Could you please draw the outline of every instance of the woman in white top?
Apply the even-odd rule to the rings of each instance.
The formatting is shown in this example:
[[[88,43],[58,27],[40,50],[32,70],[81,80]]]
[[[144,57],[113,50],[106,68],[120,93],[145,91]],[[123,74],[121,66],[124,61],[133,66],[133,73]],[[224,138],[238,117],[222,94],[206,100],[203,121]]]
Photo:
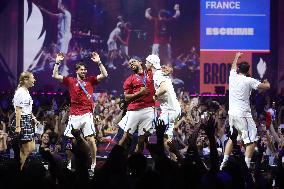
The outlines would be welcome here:
[[[32,73],[28,72],[24,72],[20,75],[18,87],[15,92],[14,98],[13,99],[13,103],[15,110],[15,132],[19,134],[20,146],[20,159],[21,169],[30,153],[35,149],[35,145],[34,136],[35,135],[34,128],[32,125],[32,119],[33,121],[38,122],[32,113],[32,107],[33,101],[31,97],[28,89],[34,86],[35,79]]]

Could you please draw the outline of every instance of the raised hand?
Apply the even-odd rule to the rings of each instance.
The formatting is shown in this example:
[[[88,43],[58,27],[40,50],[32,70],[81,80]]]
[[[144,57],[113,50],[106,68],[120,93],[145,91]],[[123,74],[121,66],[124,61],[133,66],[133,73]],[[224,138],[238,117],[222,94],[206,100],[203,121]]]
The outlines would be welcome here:
[[[71,133],[76,139],[77,141],[80,137],[81,132],[82,134],[81,130],[77,129],[74,129],[73,125],[71,123],[71,129],[72,127]],[[84,123],[82,123],[80,128],[84,127],[86,123],[85,121]]]
[[[99,54],[95,52],[92,52],[91,56],[92,54],[91,59],[92,61],[98,64],[102,63],[101,62]]]
[[[179,10],[179,4],[175,4],[174,6],[174,10]]]
[[[166,130],[166,125],[163,120],[157,119],[155,120],[154,121],[155,128],[156,130],[156,134],[158,138],[160,137],[164,137],[164,134]]]
[[[61,63],[64,58],[64,54],[61,52],[60,52],[56,54],[56,63]]]
[[[237,52],[235,56],[236,58],[240,58],[243,54],[244,53],[238,52]]]
[[[207,122],[207,124],[205,123],[206,125],[204,127],[205,132],[208,137],[214,137],[215,133],[215,128],[216,130],[217,123],[213,117],[214,116],[210,116],[210,117]]]

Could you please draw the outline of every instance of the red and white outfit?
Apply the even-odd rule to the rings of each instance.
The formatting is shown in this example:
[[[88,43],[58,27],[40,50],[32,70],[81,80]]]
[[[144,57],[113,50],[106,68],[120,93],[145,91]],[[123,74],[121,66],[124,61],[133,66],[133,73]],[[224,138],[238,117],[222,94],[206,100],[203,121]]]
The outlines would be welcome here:
[[[145,86],[144,82],[146,81],[146,87],[150,90],[150,94],[142,96],[131,102],[128,106],[126,114],[118,124],[126,133],[129,129],[129,134],[133,134],[138,128],[138,136],[142,135],[144,134],[143,127],[147,131],[152,131],[153,125],[153,121],[155,117],[154,105],[155,105],[153,98],[155,91],[152,78],[152,71],[148,71],[141,74],[133,74],[126,79],[123,86],[125,94],[133,94],[140,91],[141,87]]]
[[[84,79],[86,80],[80,81],[77,78],[71,77],[64,77],[63,80],[63,84],[67,86],[70,94],[71,103],[70,108],[69,119],[68,124],[64,133],[64,135],[70,137],[74,137],[71,133],[72,128],[71,126],[72,124],[74,129],[82,129],[82,131],[85,137],[88,136],[95,134],[95,129],[93,119],[93,108],[94,104],[93,99],[93,90],[94,92],[93,85],[98,85],[98,81],[96,76],[91,76]],[[87,96],[87,95],[82,88],[79,83],[80,82],[82,84],[90,96]]]
[[[163,19],[153,18],[152,20],[154,24],[154,40],[152,48],[152,54],[158,55],[159,56],[161,49],[161,48],[165,48],[167,59],[170,60],[171,58],[171,47],[170,42],[171,40],[170,25],[174,20],[174,18]]]
[[[252,90],[257,88],[260,83],[259,81],[253,78],[244,76],[244,75],[237,74],[236,70],[231,70],[229,78],[229,110],[228,112],[229,116],[229,123],[232,133],[232,127],[235,127],[238,131],[238,140],[243,140],[244,144],[247,144],[258,140],[257,134],[257,130],[256,125],[252,117],[249,98]]]

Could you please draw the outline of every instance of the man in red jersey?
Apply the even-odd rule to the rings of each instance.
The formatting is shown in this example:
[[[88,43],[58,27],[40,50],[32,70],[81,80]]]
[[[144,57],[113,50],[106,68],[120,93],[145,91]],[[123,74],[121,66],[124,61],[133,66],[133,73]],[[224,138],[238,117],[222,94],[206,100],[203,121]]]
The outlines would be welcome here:
[[[122,119],[118,124],[125,132],[123,137],[119,143],[121,144],[124,140],[131,138],[134,132],[138,129],[138,143],[136,151],[142,153],[144,148],[144,130],[151,132],[152,125],[155,115],[154,107],[155,103],[153,97],[155,93],[152,76],[152,72],[149,70],[144,70],[142,66],[142,61],[138,58],[131,58],[128,63],[129,67],[135,72],[131,75],[125,81],[123,86],[124,90],[125,100],[128,104],[126,115]]]
[[[151,8],[147,8],[145,12],[145,17],[149,20],[153,22],[154,26],[154,40],[152,48],[152,53],[161,57],[165,57],[165,61],[169,64],[170,64],[171,58],[171,44],[170,46],[171,40],[171,33],[170,29],[173,21],[179,17],[180,13],[179,4],[175,4],[174,8],[175,12],[174,16],[169,17],[168,13],[169,12],[163,9],[159,11],[158,17],[155,17],[151,15]],[[162,50],[165,53],[161,53]]]
[[[87,69],[85,65],[81,62],[76,63],[76,71],[77,77],[66,77],[58,74],[58,68],[60,63],[64,58],[62,53],[57,54],[56,61],[53,71],[53,78],[60,80],[63,84],[67,86],[70,94],[71,103],[70,108],[69,119],[68,124],[64,133],[65,136],[74,138],[71,133],[72,125],[74,129],[81,129],[89,144],[92,154],[92,162],[91,169],[94,169],[96,162],[96,152],[97,150],[94,136],[95,130],[93,119],[93,85],[97,85],[101,80],[107,77],[107,71],[102,63],[98,54],[94,52],[91,57],[92,61],[98,65],[100,70],[100,74],[96,76],[92,76],[86,77]],[[71,170],[71,160],[68,165]]]

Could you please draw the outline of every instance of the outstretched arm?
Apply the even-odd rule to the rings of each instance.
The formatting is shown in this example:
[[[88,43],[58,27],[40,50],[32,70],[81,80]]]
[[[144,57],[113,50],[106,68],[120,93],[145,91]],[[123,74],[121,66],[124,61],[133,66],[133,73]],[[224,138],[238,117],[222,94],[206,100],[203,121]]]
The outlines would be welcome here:
[[[151,15],[151,8],[147,8],[145,11],[145,18],[149,19],[150,20],[154,19],[153,18]]]
[[[181,15],[180,14],[179,4],[175,4],[174,6],[175,14],[174,13],[173,18],[177,18]]]
[[[236,72],[237,68],[237,64],[238,60],[241,56],[243,53],[239,52],[237,52],[233,61],[232,64],[231,70],[235,70]]]
[[[58,70],[59,66],[61,62],[64,58],[64,57],[63,53],[58,53],[56,56],[56,63],[54,65],[53,73],[52,77],[58,80],[63,81],[63,76],[61,75],[59,75]]]
[[[93,51],[92,56],[91,58],[94,63],[98,64],[100,70],[100,74],[98,75],[97,76],[97,80],[100,81],[107,77],[108,75],[108,74],[105,68],[100,59],[99,55],[95,52],[94,53]]]

